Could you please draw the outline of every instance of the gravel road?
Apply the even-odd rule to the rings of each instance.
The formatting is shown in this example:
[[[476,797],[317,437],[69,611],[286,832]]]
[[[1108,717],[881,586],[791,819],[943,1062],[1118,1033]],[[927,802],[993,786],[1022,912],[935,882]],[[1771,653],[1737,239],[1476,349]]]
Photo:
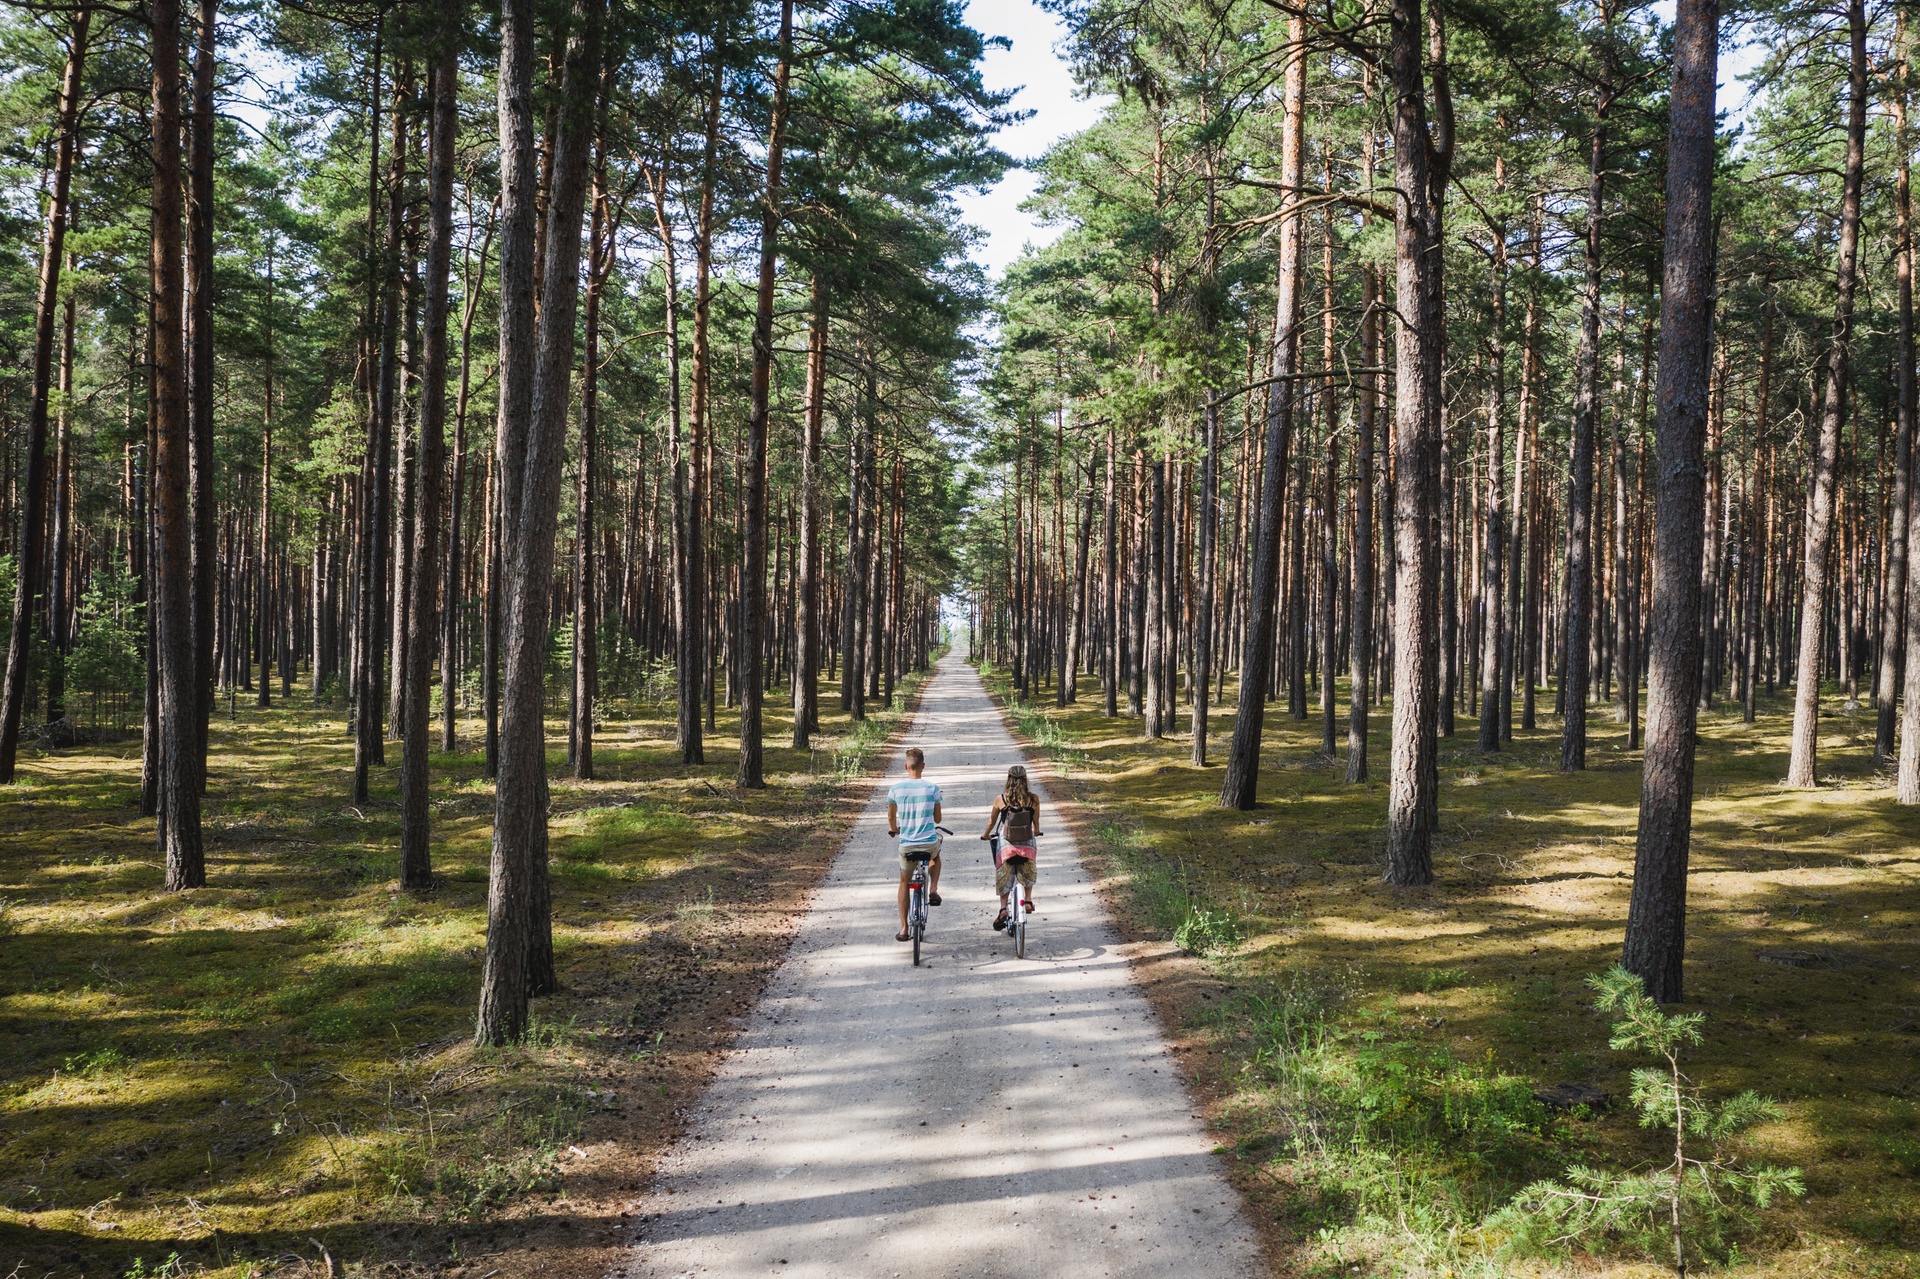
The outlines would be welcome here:
[[[908,742],[927,750],[927,777],[944,788],[944,905],[933,909],[922,968],[894,938],[897,860],[885,826],[885,785],[905,774],[898,754],[812,904],[797,941],[629,1225],[637,1244],[619,1274],[633,1278],[775,1275],[809,1279],[1126,1276],[1231,1279],[1264,1273],[1253,1233],[1223,1175],[1148,1003],[1133,983],[1114,930],[1061,823],[1043,820],[1036,905],[1025,961],[989,926],[996,909],[987,845],[976,839],[1007,767],[1023,758],[972,668],[950,656],[927,687]]]

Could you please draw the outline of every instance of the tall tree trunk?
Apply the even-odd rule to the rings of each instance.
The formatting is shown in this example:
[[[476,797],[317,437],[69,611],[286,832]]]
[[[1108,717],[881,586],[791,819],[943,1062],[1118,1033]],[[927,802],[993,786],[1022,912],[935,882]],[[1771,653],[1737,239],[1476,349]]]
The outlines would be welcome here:
[[[151,266],[154,312],[155,498],[155,594],[153,616],[156,633],[159,738],[158,833],[168,892],[205,886],[205,868],[200,826],[201,681],[197,664],[191,488],[191,449],[183,335],[184,307],[181,250],[181,152],[178,0],[152,0],[152,211]]]
[[[490,780],[497,777],[499,757],[500,659],[503,597],[502,564],[503,517],[501,495],[504,476],[497,445],[488,456],[486,496],[483,586],[485,599],[482,622],[482,693],[484,724],[484,776]]]
[[[1456,584],[1456,484],[1451,420],[1443,391],[1440,430],[1438,508],[1439,665],[1437,734],[1451,739],[1455,730],[1455,704],[1459,667],[1459,624]]]
[[[1489,222],[1490,247],[1489,286],[1490,302],[1486,412],[1486,455],[1485,520],[1480,605],[1482,633],[1481,650],[1481,701],[1478,734],[1478,748],[1489,753],[1501,750],[1505,713],[1510,701],[1505,621],[1506,595],[1503,573],[1507,551],[1505,525],[1505,332],[1508,267],[1507,228],[1504,220]],[[1504,156],[1495,154],[1496,196],[1505,192]]]
[[[810,749],[811,733],[818,730],[819,697],[820,539],[819,483],[820,453],[826,394],[826,357],[830,323],[826,277],[817,269],[811,273],[806,393],[802,445],[795,629],[796,650],[793,683],[794,727],[792,743],[796,750]]]
[[[464,592],[464,562],[468,452],[466,427],[471,389],[471,336],[495,226],[494,209],[489,212],[476,268],[469,259],[463,290],[464,298],[460,337],[460,380],[456,403],[453,469],[448,522],[449,539],[443,595],[444,609],[441,640],[442,722],[442,752],[451,753],[457,749],[455,722],[461,663],[459,628]]]
[[[140,589],[145,621],[142,757],[140,814],[144,817],[159,815],[162,766],[162,750],[158,606],[159,537],[158,514],[158,406],[157,303],[150,287],[147,300],[146,353],[145,491],[145,544],[146,574]]]
[[[1167,573],[1167,481],[1168,459],[1161,457],[1152,461],[1150,475],[1151,492],[1146,550],[1146,579],[1147,613],[1144,639],[1145,689],[1143,736],[1151,741],[1162,738],[1170,709],[1171,690],[1165,678],[1165,628],[1163,624]],[[1032,555],[1025,578],[1036,587],[1040,577],[1038,554]],[[1032,503],[1031,523],[1037,526],[1040,520],[1037,500]],[[1039,620],[1038,609],[1028,608],[1036,626]],[[1029,475],[1039,468],[1029,462]]]
[[[271,535],[272,459],[274,392],[273,383],[273,250],[270,242],[267,255],[266,344],[265,380],[263,396],[260,496],[258,535],[260,551],[256,585],[257,615],[256,637],[260,674],[256,705],[263,710],[271,705],[270,675],[271,651],[269,636],[272,629],[267,625],[271,595],[270,558],[267,553]]]
[[[1323,756],[1332,761],[1337,749],[1335,674],[1338,661],[1338,543],[1341,523],[1338,512],[1339,463],[1334,385],[1336,348],[1334,225],[1330,210],[1322,210],[1322,335],[1321,368],[1324,380],[1317,382],[1323,442],[1320,506],[1320,569],[1318,633],[1318,656]],[[1330,191],[1334,182],[1331,148],[1323,150],[1323,182]]]
[[[767,457],[777,242],[780,223],[781,175],[791,61],[793,0],[782,0],[779,45],[767,155],[756,314],[753,335],[750,417],[743,489],[742,622],[739,646],[744,677],[741,704],[740,752],[736,780],[744,788],[764,786],[762,727],[765,670],[762,650],[766,624]]]
[[[656,170],[650,177],[656,220],[656,233],[661,243],[670,444],[671,485],[673,631],[676,672],[676,741],[687,763],[689,749],[698,749],[698,688],[693,680],[696,622],[691,611],[694,582],[690,566],[696,524],[690,487],[692,467],[684,426],[680,357],[679,310],[676,240],[667,213],[665,170]]]
[[[356,643],[356,747],[353,792],[356,803],[367,802],[371,767],[384,763],[385,655],[390,618],[389,555],[393,539],[392,514],[393,426],[395,422],[402,237],[405,213],[404,175],[408,135],[403,110],[406,77],[395,76],[387,186],[387,210],[379,273],[380,298],[373,414],[369,438],[360,569],[359,632]]]
[[[1529,283],[1524,315],[1518,396],[1510,536],[1507,569],[1507,658],[1509,698],[1502,706],[1502,741],[1512,741],[1511,687],[1516,679],[1522,684],[1522,728],[1534,728],[1534,665],[1536,591],[1532,536],[1537,508],[1537,489],[1535,472],[1540,315],[1539,285],[1542,248],[1543,199],[1536,194],[1529,207]]]
[[[726,30],[723,22],[717,27],[710,55],[711,73],[705,124],[697,226],[695,232],[696,269],[687,508],[684,540],[685,603],[684,658],[680,670],[680,723],[682,758],[685,764],[704,764],[703,730],[699,710],[702,697],[710,693],[712,656],[707,647],[709,569],[706,560],[708,485],[707,462],[711,392],[709,337],[714,225],[714,182],[724,84],[723,50]]]
[[[1331,761],[1337,749],[1335,672],[1338,661],[1337,605],[1338,583],[1337,553],[1339,521],[1338,511],[1339,453],[1330,388],[1323,391],[1327,404],[1324,414],[1323,451],[1323,478],[1320,496],[1320,587],[1318,627],[1322,732],[1322,753]]]
[[[1369,777],[1368,758],[1369,708],[1374,659],[1375,565],[1375,457],[1374,450],[1378,396],[1376,374],[1361,374],[1355,430],[1354,539],[1352,570],[1349,719],[1346,782],[1363,784]],[[1378,278],[1371,266],[1362,267],[1360,337],[1363,363],[1372,368],[1378,343]],[[1371,136],[1364,140],[1365,172],[1370,176],[1373,150]]]
[[[1845,418],[1862,193],[1868,86],[1864,0],[1851,0],[1847,7],[1849,40],[1849,106],[1843,186],[1835,264],[1837,290],[1818,439],[1807,500],[1795,700],[1787,786],[1807,788],[1817,785],[1816,759],[1824,609],[1828,601],[1828,560],[1832,540],[1835,487],[1841,435]]]
[[[1396,387],[1394,453],[1395,581],[1392,738],[1387,841],[1387,882],[1398,885],[1426,884],[1433,880],[1431,849],[1437,814],[1436,702],[1438,669],[1439,454],[1443,443],[1442,376],[1444,305],[1441,247],[1444,192],[1453,151],[1453,122],[1445,59],[1444,31],[1437,11],[1422,12],[1421,0],[1393,0],[1390,17],[1392,125],[1401,202],[1395,230],[1396,290]],[[1429,120],[1426,92],[1430,76],[1434,110]]]
[[[600,309],[605,283],[612,264],[612,237],[616,232],[607,189],[605,156],[606,138],[605,103],[611,86],[604,75],[597,104],[589,225],[587,291],[583,329],[584,341],[576,498],[575,551],[574,636],[571,743],[574,778],[588,781],[594,777],[593,738],[597,684],[598,603],[596,578],[595,531],[596,474],[598,466],[598,408]]]
[[[1219,401],[1209,394],[1202,413],[1202,462],[1197,537],[1200,583],[1193,633],[1193,689],[1190,718],[1191,745],[1190,760],[1194,767],[1207,767],[1207,753],[1209,685],[1217,656],[1214,651],[1219,480]],[[1217,207],[1213,147],[1209,145],[1204,156],[1205,176],[1204,206],[1207,253],[1203,268],[1210,281],[1217,273],[1217,254],[1213,247]],[[1211,336],[1216,324],[1215,312],[1210,306],[1205,317],[1206,332]],[[1077,550],[1080,566],[1085,564],[1087,537],[1083,531]],[[1086,500],[1090,518],[1093,488],[1089,471]]]
[[[865,718],[864,702],[865,692],[864,650],[860,620],[864,614],[868,575],[868,557],[862,533],[866,520],[866,470],[874,424],[875,376],[869,342],[860,340],[858,357],[863,367],[863,385],[854,426],[849,432],[848,497],[845,571],[841,585],[841,669],[840,706],[857,722]],[[1017,681],[1020,671],[1017,646],[1013,670]],[[1016,609],[1016,627],[1021,618]]]
[[[1651,997],[1665,1003],[1681,1000],[1697,700],[1700,591],[1704,530],[1704,440],[1708,404],[1714,265],[1712,201],[1718,20],[1717,0],[1677,0],[1668,156],[1657,406],[1656,537],[1649,651],[1648,715],[1634,877],[1622,963],[1642,979]]]
[[[404,674],[414,571],[411,555],[418,452],[417,390],[420,376],[419,291],[417,264],[420,255],[419,220],[411,177],[404,166],[397,170],[405,203],[397,208],[403,229],[395,288],[401,310],[395,368],[397,379],[391,417],[395,445],[392,477],[391,554],[388,590],[388,701],[387,720],[392,737],[400,738],[409,722],[403,703],[410,689]],[[419,110],[413,60],[406,59],[396,84],[395,119],[406,121],[409,152],[422,144],[412,125]]]
[[[401,749],[401,888],[420,893],[432,889],[430,829],[428,714],[436,623],[434,607],[442,474],[444,463],[454,156],[457,129],[458,61],[452,31],[443,26],[436,34],[440,44],[428,77],[431,108],[428,147],[428,237],[426,247],[422,377],[410,560],[415,568],[408,583],[412,596],[407,610],[405,723]]]
[[[1894,761],[1896,697],[1904,677],[1906,647],[1915,632],[1904,626],[1908,591],[1907,570],[1912,474],[1912,446],[1916,413],[1913,317],[1913,247],[1910,182],[1910,134],[1908,120],[1910,57],[1907,11],[1897,8],[1893,88],[1889,101],[1895,128],[1895,239],[1897,320],[1896,349],[1896,423],[1892,491],[1887,529],[1879,663],[1875,758],[1876,767]]]
[[[1104,607],[1106,637],[1103,660],[1103,715],[1110,719],[1118,716],[1119,684],[1123,674],[1122,647],[1123,617],[1121,575],[1119,564],[1119,544],[1116,460],[1116,430],[1110,423],[1106,443],[1103,531],[1105,560]]]
[[[59,283],[64,260],[73,163],[77,147],[79,96],[91,15],[89,7],[81,6],[72,14],[56,129],[56,142],[36,300],[34,341],[25,453],[20,475],[22,522],[19,542],[14,546],[17,571],[9,637],[4,691],[0,693],[0,785],[14,782],[18,739],[26,702],[31,633],[41,591],[39,576],[45,554],[44,537],[47,493],[46,459],[55,331],[60,312]]]
[[[72,608],[71,582],[73,571],[72,405],[74,388],[76,301],[70,294],[63,302],[59,387],[60,401],[52,478],[53,486],[48,621],[49,654],[45,719],[49,725],[65,717],[65,664],[71,646],[68,622]]]
[[[1305,93],[1304,21],[1296,15],[1288,20],[1289,60],[1285,71],[1281,179],[1284,200],[1292,205],[1280,222],[1276,315],[1269,376],[1274,379],[1267,401],[1264,461],[1260,479],[1254,553],[1249,569],[1247,634],[1242,647],[1235,725],[1220,800],[1221,806],[1250,811],[1256,801],[1265,705],[1277,623],[1275,598],[1287,483],[1287,459],[1293,411],[1303,264],[1303,231],[1298,199],[1303,177]]]
[[[1378,375],[1368,372],[1361,374],[1355,428],[1354,549],[1352,575],[1349,718],[1346,781],[1355,785],[1368,780],[1368,722],[1376,639],[1374,630],[1375,590],[1375,434],[1377,430]],[[1379,327],[1379,279],[1371,264],[1361,266],[1359,331],[1362,366],[1368,369],[1378,367]],[[1362,188],[1371,190],[1375,180],[1377,131],[1369,124],[1360,140]],[[1363,69],[1363,95],[1370,99],[1374,91],[1373,71]],[[1372,211],[1362,211],[1362,224],[1372,225]]]
[[[214,348],[213,344],[214,242],[214,117],[216,0],[198,0],[188,140],[185,351],[192,522],[192,577],[195,661],[198,684],[197,752],[192,763],[198,787],[204,794],[207,730],[213,700],[216,563],[214,472]]]
[[[532,306],[534,164],[531,119],[532,22],[523,0],[504,0],[499,80],[503,178],[501,266],[501,423],[504,505],[518,516],[506,520],[505,691],[490,880],[488,938],[475,1041],[495,1045],[520,1040],[526,1031],[529,996],[554,990],[547,852],[547,785],[543,715],[546,633],[578,295],[577,279],[586,178],[593,140],[603,7],[600,0],[575,0],[566,53],[562,116],[554,141],[553,185],[545,231],[545,266],[535,351]]]
[[[1594,597],[1592,516],[1595,440],[1599,410],[1599,349],[1601,326],[1601,253],[1609,117],[1613,99],[1611,46],[1613,11],[1611,0],[1603,0],[1600,12],[1602,46],[1594,89],[1594,120],[1590,141],[1580,336],[1576,354],[1572,449],[1567,503],[1566,610],[1563,622],[1566,673],[1560,689],[1564,712],[1560,767],[1564,771],[1584,770],[1586,749],[1586,712],[1590,680],[1589,655]]]
[[[1629,457],[1627,443],[1630,422],[1624,403],[1614,404],[1612,441],[1613,561],[1613,665],[1618,681],[1614,712],[1615,722],[1632,724],[1637,714],[1639,656],[1633,630],[1633,603],[1638,593],[1638,582],[1631,569],[1631,545],[1634,540],[1629,493]],[[1641,400],[1643,404],[1651,353],[1652,317],[1644,314],[1642,328]]]

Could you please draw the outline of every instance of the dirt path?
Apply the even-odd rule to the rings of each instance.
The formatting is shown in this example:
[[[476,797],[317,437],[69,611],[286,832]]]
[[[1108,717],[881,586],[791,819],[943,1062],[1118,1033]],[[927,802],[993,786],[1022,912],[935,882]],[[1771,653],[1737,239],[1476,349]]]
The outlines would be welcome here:
[[[923,968],[911,968],[906,946],[894,942],[896,861],[884,824],[885,782],[878,786],[805,920],[800,937],[632,1222],[638,1246],[619,1273],[639,1279],[694,1275],[881,1276],[1206,1276],[1225,1279],[1261,1273],[1255,1238],[1207,1140],[1150,1007],[1134,984],[1114,931],[1061,824],[1042,842],[1037,907],[1025,961],[989,926],[995,909],[987,845],[975,839],[1006,769],[1023,758],[971,667],[949,657],[926,690],[908,742],[928,751],[927,776],[943,786],[948,827],[942,906],[934,909]],[[897,755],[889,777],[905,775]]]

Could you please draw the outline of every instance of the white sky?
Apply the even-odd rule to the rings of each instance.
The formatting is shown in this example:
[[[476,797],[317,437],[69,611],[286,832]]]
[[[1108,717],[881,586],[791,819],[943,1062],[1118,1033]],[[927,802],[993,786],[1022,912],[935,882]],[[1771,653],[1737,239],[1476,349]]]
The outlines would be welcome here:
[[[1103,102],[1077,98],[1069,68],[1054,52],[1054,44],[1065,34],[1063,25],[1030,0],[969,0],[966,12],[969,24],[984,35],[1009,37],[1012,49],[990,51],[983,65],[984,82],[992,89],[1021,88],[1012,106],[1034,112],[1033,118],[998,135],[997,144],[1017,161],[1038,158],[1055,140],[1091,126],[1098,118]],[[985,194],[961,196],[959,203],[966,219],[987,234],[973,255],[997,280],[1026,244],[1045,246],[1065,230],[1044,225],[1018,207],[1036,188],[1033,173],[1017,167]]]
[[[1035,112],[1029,120],[998,135],[998,145],[1017,161],[1037,159],[1053,142],[1091,126],[1097,119],[1106,99],[1089,100],[1076,96],[1070,70],[1053,48],[1066,32],[1062,23],[1030,0],[968,0],[966,12],[969,24],[986,36],[1008,36],[1013,48],[987,54],[982,75],[990,89],[1020,88],[1013,106]],[[1066,229],[1045,225],[1018,206],[1035,190],[1035,175],[1023,168],[1014,168],[986,193],[963,195],[958,202],[967,220],[986,234],[972,255],[998,280],[1027,244],[1046,246]],[[1744,115],[1749,87],[1738,79],[1758,65],[1764,51],[1754,46],[1738,47],[1738,31],[1720,49],[1718,106],[1736,122]],[[1663,21],[1673,21],[1673,0],[1656,0],[1653,8]]]

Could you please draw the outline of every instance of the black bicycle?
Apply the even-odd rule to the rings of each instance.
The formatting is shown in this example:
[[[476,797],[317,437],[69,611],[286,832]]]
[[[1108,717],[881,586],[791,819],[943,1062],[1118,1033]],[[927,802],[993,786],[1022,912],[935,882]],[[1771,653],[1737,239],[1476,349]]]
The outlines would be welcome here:
[[[908,883],[908,904],[907,927],[911,940],[913,966],[920,966],[921,947],[928,919],[929,867],[936,848],[921,846],[903,852],[903,856],[913,864]],[[936,826],[936,830],[945,835],[953,835],[952,831],[942,826]]]

